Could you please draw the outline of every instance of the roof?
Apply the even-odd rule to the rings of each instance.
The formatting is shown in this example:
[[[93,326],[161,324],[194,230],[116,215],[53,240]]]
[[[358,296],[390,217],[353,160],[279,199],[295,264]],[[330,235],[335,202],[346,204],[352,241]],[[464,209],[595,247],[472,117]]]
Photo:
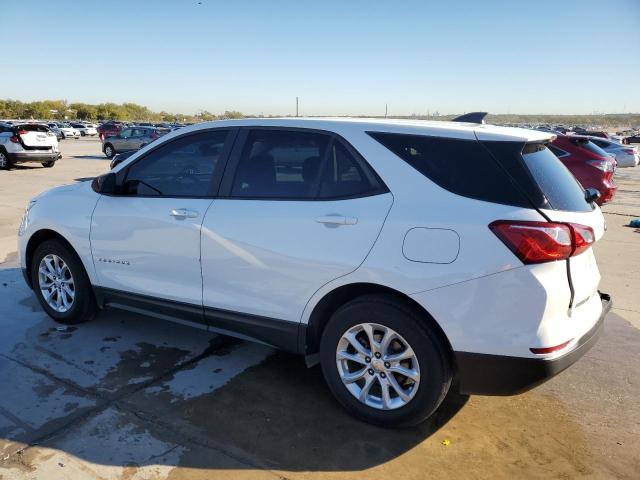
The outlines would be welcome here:
[[[380,131],[435,136],[441,136],[465,139],[494,140],[499,141],[544,141],[553,138],[553,133],[517,128],[497,126],[493,125],[457,122],[399,119],[382,119],[339,117],[334,118],[310,117],[286,117],[284,118],[251,118],[236,120],[224,120],[201,123],[179,129],[181,133],[192,130],[197,130],[208,127],[237,126],[274,126],[306,128],[346,133],[355,131]]]

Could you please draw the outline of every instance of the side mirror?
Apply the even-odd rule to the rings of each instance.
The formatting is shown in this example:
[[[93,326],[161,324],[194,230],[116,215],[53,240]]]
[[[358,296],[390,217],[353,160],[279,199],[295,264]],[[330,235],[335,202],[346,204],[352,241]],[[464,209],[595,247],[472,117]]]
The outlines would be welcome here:
[[[601,194],[600,193],[597,189],[593,188],[587,188],[585,191],[585,198],[586,202],[590,204],[596,201],[600,198]]]
[[[118,189],[116,175],[113,171],[95,178],[92,183],[92,188],[96,193],[105,194],[113,194],[117,193]]]

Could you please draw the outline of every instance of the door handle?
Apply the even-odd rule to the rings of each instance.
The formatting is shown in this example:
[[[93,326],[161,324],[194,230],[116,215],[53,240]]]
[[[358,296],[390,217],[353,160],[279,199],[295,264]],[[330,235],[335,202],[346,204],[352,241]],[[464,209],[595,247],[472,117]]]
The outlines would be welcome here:
[[[178,208],[180,209],[172,209],[169,215],[177,219],[194,218],[198,217],[199,213],[195,211],[182,208]]]
[[[357,224],[358,219],[354,217],[349,217],[338,215],[327,215],[325,216],[320,216],[315,219],[316,222],[325,224],[326,225],[337,225],[335,226],[344,225],[353,225]]]

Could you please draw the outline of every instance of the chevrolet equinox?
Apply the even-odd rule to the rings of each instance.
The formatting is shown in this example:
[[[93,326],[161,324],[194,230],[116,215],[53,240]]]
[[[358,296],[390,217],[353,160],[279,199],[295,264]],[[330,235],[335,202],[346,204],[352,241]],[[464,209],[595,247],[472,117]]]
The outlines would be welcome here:
[[[57,187],[31,200],[19,228],[20,260],[24,275],[47,314],[60,323],[73,324],[89,320],[99,308],[119,308],[263,343],[304,355],[309,366],[320,363],[328,387],[348,412],[366,421],[387,426],[413,425],[431,416],[451,388],[466,394],[509,395],[526,391],[571,365],[595,343],[610,305],[609,297],[597,291],[600,278],[592,247],[606,231],[595,190],[584,190],[548,147],[552,133],[460,121],[444,122],[296,118],[292,119],[250,119],[204,123],[174,131],[130,156],[111,171],[91,181]]]

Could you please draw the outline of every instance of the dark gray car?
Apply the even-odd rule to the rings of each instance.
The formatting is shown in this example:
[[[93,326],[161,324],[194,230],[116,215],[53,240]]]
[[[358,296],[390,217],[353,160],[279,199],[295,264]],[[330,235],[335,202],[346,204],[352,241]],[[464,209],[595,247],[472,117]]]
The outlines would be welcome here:
[[[153,127],[133,126],[122,129],[118,135],[106,137],[103,144],[103,152],[109,158],[113,158],[114,155],[121,152],[140,149],[170,131],[168,129]]]

